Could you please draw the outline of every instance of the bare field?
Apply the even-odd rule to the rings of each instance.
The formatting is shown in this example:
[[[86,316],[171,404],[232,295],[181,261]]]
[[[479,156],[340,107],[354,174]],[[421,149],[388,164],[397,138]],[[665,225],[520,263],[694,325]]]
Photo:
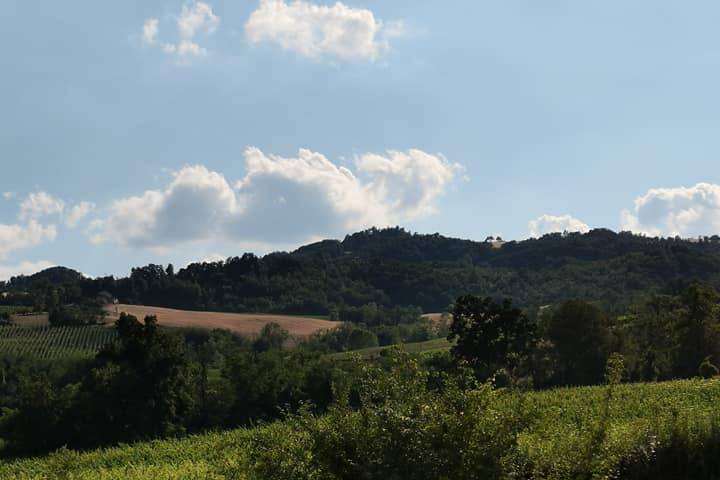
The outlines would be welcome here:
[[[267,314],[246,314],[190,311],[148,306],[119,304],[105,306],[108,313],[107,320],[114,321],[123,312],[134,316],[141,320],[146,316],[153,315],[157,316],[160,325],[172,327],[180,327],[229,330],[242,335],[257,335],[267,323],[276,323],[292,335],[298,337],[305,337],[317,332],[337,328],[341,323],[307,317]]]
[[[441,313],[428,313],[421,315],[423,316],[421,317],[434,322],[439,322],[442,318],[443,314]],[[452,316],[448,316],[448,320],[451,320]]]
[[[11,320],[13,324],[20,326],[26,326],[31,327],[40,326],[44,326],[48,325],[48,321],[49,315],[46,313],[38,313],[34,314],[17,314],[11,315]]]

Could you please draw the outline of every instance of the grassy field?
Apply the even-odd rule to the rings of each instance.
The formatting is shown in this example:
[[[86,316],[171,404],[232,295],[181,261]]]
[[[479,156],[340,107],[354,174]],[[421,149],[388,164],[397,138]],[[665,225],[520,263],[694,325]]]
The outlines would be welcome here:
[[[272,322],[278,324],[292,335],[298,337],[306,337],[317,332],[337,328],[341,322],[334,322],[313,317],[306,317],[290,315],[258,314],[248,314],[190,311],[139,305],[109,305],[105,308],[108,313],[107,322],[113,322],[118,318],[120,313],[128,313],[142,320],[145,316],[152,315],[156,316],[160,325],[171,327],[217,329],[225,329],[241,335],[257,335],[265,325]]]
[[[571,388],[526,394],[524,403],[530,422],[522,426],[517,441],[516,461],[526,469],[527,478],[565,479],[576,478],[575,466],[592,461],[593,478],[616,478],[620,468],[639,456],[651,466],[654,455],[660,455],[671,438],[683,437],[687,447],[697,449],[698,453],[713,440],[717,446],[719,433],[716,407],[720,399],[720,381],[688,380],[653,384],[629,384],[616,387],[611,401],[607,402],[608,390],[603,387]],[[159,441],[84,453],[61,451],[48,457],[0,463],[0,479],[153,479],[230,479],[261,478],[254,471],[251,440],[261,438],[271,448],[276,448],[273,442],[285,443],[290,452],[294,448],[308,449],[307,458],[312,456],[301,433],[290,424],[282,422],[252,430],[239,430],[204,435],[176,440]],[[603,436],[594,435],[595,429],[601,424],[606,426]],[[508,408],[500,397],[495,408]],[[296,478],[316,478],[304,476],[298,471]],[[640,475],[632,478],[654,478]]]
[[[105,345],[114,340],[116,336],[116,329],[99,326],[67,327],[32,326],[14,326],[0,326],[0,353],[5,354],[30,356],[35,358],[51,360],[70,357],[93,355]]]
[[[410,343],[400,345],[401,348],[409,353],[431,353],[441,351],[447,351],[451,345],[445,338],[440,338],[422,342]],[[372,347],[363,349],[337,353],[329,355],[331,358],[340,359],[349,359],[355,356],[359,356],[364,359],[372,359],[381,355],[383,351],[396,347],[398,345],[390,345],[392,346]]]

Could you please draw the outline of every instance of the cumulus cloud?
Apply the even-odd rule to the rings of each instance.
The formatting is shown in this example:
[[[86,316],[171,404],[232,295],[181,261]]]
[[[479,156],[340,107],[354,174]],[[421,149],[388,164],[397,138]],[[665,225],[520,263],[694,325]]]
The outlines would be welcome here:
[[[220,254],[214,253],[216,254],[211,254],[205,257],[197,263],[214,263],[221,262],[225,261],[228,257]],[[192,262],[190,263],[194,263],[196,262]]]
[[[55,263],[47,261],[38,261],[36,262],[24,261],[16,265],[4,265],[0,264],[0,281],[6,281],[16,276],[23,275],[30,275],[55,266]]]
[[[55,239],[57,235],[57,228],[53,225],[45,226],[32,219],[26,225],[14,224],[10,225],[0,224],[0,258],[4,257],[9,253],[13,251],[32,247],[40,244],[46,241],[51,241]]]
[[[62,214],[65,208],[65,203],[61,200],[43,191],[29,194],[20,204],[20,219],[35,219],[47,216]]]
[[[214,13],[211,6],[203,2],[195,2],[192,6],[184,5],[180,15],[177,20],[178,31],[183,39],[193,39],[198,32],[213,33],[218,27],[220,20],[218,16]]]
[[[157,18],[150,18],[145,21],[143,28],[143,35],[142,33],[143,42],[149,45],[151,45],[155,43],[159,30],[159,22]]]
[[[531,237],[540,237],[548,233],[563,232],[578,232],[585,233],[590,230],[588,225],[581,221],[569,215],[555,216],[545,214],[529,222],[528,226],[529,232]]]
[[[356,173],[345,167],[337,165],[319,153],[301,148],[296,157],[288,158],[267,154],[252,146],[245,151],[245,176],[232,185],[223,175],[201,166],[188,166],[175,173],[167,187],[113,202],[110,216],[94,223],[92,237],[95,242],[114,242],[123,245],[141,247],[163,247],[183,242],[215,238],[277,245],[303,241],[320,236],[341,234],[350,230],[375,225],[387,225],[430,214],[435,211],[434,203],[462,168],[439,155],[433,155],[414,149],[406,152],[390,151],[383,155],[367,154],[355,158]]]
[[[94,203],[83,201],[76,205],[71,208],[68,212],[65,219],[65,223],[68,228],[75,228],[81,220],[91,213],[96,207]]]
[[[176,43],[168,42],[163,43],[159,46],[164,53],[182,58],[203,56],[207,54],[207,49],[196,42],[197,34],[213,34],[220,23],[220,17],[215,14],[211,5],[201,1],[197,1],[190,4],[183,5],[182,9],[176,20],[176,28],[179,39]],[[156,44],[159,32],[159,20],[153,17],[146,20],[143,26],[142,38],[144,43],[150,45]]]
[[[388,38],[400,35],[403,30],[401,22],[391,22],[386,26],[374,16],[373,12],[367,9],[353,8],[338,2],[331,6],[315,4],[301,0],[296,0],[288,3],[284,0],[261,0],[257,9],[253,11],[245,25],[246,36],[251,43],[271,42],[306,57],[318,58],[327,56],[343,59],[358,59],[374,61],[378,56],[389,48]]]
[[[14,193],[9,191],[8,191],[2,193],[3,198],[7,200],[10,200],[14,198]]]
[[[643,195],[636,198],[632,209],[622,211],[621,216],[622,229],[654,236],[673,236],[692,237],[696,236],[720,234],[720,185],[705,183],[699,183],[691,187],[661,188],[650,189]]]
[[[177,28],[180,40],[177,44],[169,43],[163,44],[162,48],[165,53],[180,56],[178,57],[199,56],[203,56],[207,54],[207,49],[195,42],[195,38],[198,33],[212,34],[217,28],[221,19],[213,12],[212,8],[209,4],[202,2],[196,2],[189,6],[184,5],[180,14],[177,19]]]

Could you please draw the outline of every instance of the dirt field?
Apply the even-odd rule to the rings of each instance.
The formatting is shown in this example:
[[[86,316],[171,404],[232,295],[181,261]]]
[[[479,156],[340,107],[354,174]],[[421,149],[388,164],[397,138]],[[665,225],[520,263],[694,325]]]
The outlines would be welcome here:
[[[422,317],[428,319],[428,320],[436,322],[441,320],[443,314],[441,313],[426,313],[428,314],[423,314]],[[448,320],[452,319],[449,315]]]
[[[106,320],[112,322],[123,312],[133,315],[142,320],[145,316],[156,315],[160,325],[175,327],[186,327],[229,330],[244,335],[257,335],[265,324],[272,322],[277,323],[292,335],[298,337],[305,337],[319,331],[337,328],[341,323],[313,318],[267,314],[244,314],[209,312],[184,311],[158,307],[119,304],[105,307],[109,314]]]
[[[38,313],[36,314],[19,314],[11,315],[11,320],[13,324],[20,326],[43,326],[48,325],[48,321],[49,315],[46,313]]]

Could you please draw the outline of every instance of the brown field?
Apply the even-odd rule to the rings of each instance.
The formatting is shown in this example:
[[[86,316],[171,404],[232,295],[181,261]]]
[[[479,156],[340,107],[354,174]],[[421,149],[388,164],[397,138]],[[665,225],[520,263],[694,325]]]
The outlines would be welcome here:
[[[267,314],[247,314],[189,311],[149,306],[120,304],[105,306],[108,313],[107,320],[111,322],[118,318],[120,313],[127,313],[141,319],[149,315],[156,315],[160,325],[175,327],[184,327],[210,329],[223,329],[232,331],[239,334],[252,336],[258,334],[265,325],[272,322],[276,323],[292,335],[298,337],[305,337],[317,332],[337,328],[341,323],[307,317]]]
[[[440,321],[442,318],[443,313],[426,313],[428,314],[423,314],[422,317],[431,321],[436,322]],[[448,316],[448,320],[450,320],[452,316]]]
[[[33,314],[17,314],[11,315],[11,320],[13,324],[20,326],[43,326],[48,325],[48,321],[49,315],[46,313],[35,313]]]

